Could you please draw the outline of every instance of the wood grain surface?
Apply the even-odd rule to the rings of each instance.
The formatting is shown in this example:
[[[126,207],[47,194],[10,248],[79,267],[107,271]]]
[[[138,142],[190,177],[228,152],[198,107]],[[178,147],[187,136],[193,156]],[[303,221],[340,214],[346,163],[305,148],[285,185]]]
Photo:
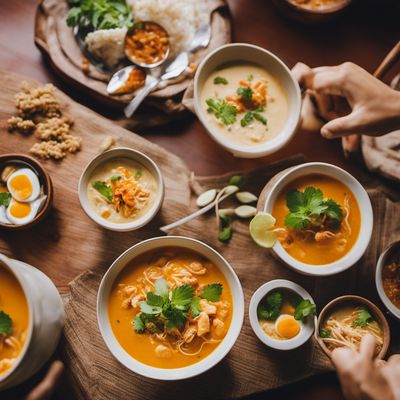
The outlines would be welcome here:
[[[399,38],[398,10],[389,1],[373,0],[357,1],[349,11],[332,24],[311,27],[298,24],[282,17],[268,0],[228,0],[233,21],[235,41],[250,42],[264,47],[276,53],[291,67],[299,60],[312,66],[337,64],[349,60],[357,63],[372,72]],[[191,170],[200,175],[211,175],[239,169],[247,169],[268,164],[272,161],[300,152],[305,154],[310,160],[331,162],[346,168],[358,177],[362,167],[344,159],[339,142],[323,140],[318,133],[306,133],[299,131],[290,145],[275,155],[259,160],[238,160],[220,148],[209,138],[201,124],[193,117],[164,127],[140,132],[148,139],[161,145],[184,159]],[[50,70],[33,43],[34,17],[37,0],[15,0],[11,2],[0,1],[3,6],[0,16],[0,68],[17,72],[43,82],[53,82],[76,100],[110,118],[119,117],[111,109],[95,103],[87,97],[75,91],[56,77]],[[333,374],[310,379],[298,384],[268,393],[268,399],[338,399],[342,398],[336,378]],[[78,271],[74,265],[52,265],[43,257],[42,263],[43,271],[50,275],[61,289],[65,292],[65,283],[75,277]],[[2,393],[2,398],[13,400],[23,398],[27,392],[42,376],[43,372],[25,384],[6,394]],[[5,141],[4,123],[0,129],[0,152],[21,150],[16,143]],[[57,244],[57,226],[49,226],[43,229],[43,236],[49,235]],[[63,384],[57,392],[56,398],[71,399],[67,386]],[[13,251],[22,258],[26,254],[24,247],[14,241]],[[24,240],[40,242],[40,238],[26,236]],[[257,398],[266,398],[262,393]],[[33,250],[39,253],[39,247]]]

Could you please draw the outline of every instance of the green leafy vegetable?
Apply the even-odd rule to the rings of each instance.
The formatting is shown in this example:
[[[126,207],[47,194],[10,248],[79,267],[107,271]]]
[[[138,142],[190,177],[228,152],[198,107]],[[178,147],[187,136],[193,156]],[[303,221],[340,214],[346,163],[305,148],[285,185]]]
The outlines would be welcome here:
[[[228,104],[225,100],[221,99],[214,99],[210,98],[205,101],[208,106],[207,112],[214,113],[215,117],[219,119],[226,125],[231,125],[236,121],[237,111],[236,107]]]
[[[303,299],[298,305],[295,310],[294,317],[296,320],[300,320],[304,321],[304,319],[315,314],[316,312],[316,305],[312,303],[307,299]]]
[[[228,83],[228,81],[224,78],[220,76],[216,76],[218,77],[215,77],[213,83],[216,84],[220,84],[227,85]]]
[[[200,298],[196,296],[194,297],[193,298],[191,304],[191,311],[193,318],[195,318],[199,315],[201,311],[200,303]]]
[[[0,311],[0,335],[4,335],[6,336],[11,332],[12,324],[12,320],[10,316],[4,312],[2,311]]]
[[[357,318],[353,323],[353,326],[356,327],[364,327],[368,325],[368,323],[372,321],[374,319],[373,318],[369,311],[365,308],[363,308],[360,312]]]
[[[242,127],[244,127],[251,123],[254,119],[255,119],[265,125],[268,123],[266,119],[263,115],[259,114],[265,110],[262,108],[258,108],[258,109],[251,111],[246,112],[246,113],[240,122]]]
[[[320,337],[323,338],[330,338],[331,336],[330,332],[329,331],[324,329],[320,329],[319,334]]]
[[[194,294],[194,288],[189,285],[185,284],[176,288],[172,291],[171,302],[176,308],[186,311],[190,305]]]
[[[133,324],[135,332],[139,333],[143,333],[145,329],[145,325],[142,318],[140,314],[134,318]]]
[[[283,302],[283,296],[281,292],[277,291],[272,291],[263,299],[258,306],[257,310],[258,318],[266,320],[275,320],[279,316],[279,312],[282,306]]]
[[[297,189],[293,189],[287,192],[286,197],[286,204],[290,211],[285,218],[285,225],[294,229],[299,230],[307,228],[312,222],[322,218],[324,215],[330,217],[329,221],[333,227],[338,227],[342,220],[342,209],[333,199],[324,200],[322,191],[320,189],[309,186],[302,192]]]
[[[153,307],[157,307],[162,308],[164,303],[164,298],[152,292],[148,292],[146,298],[147,304]]]
[[[112,183],[114,183],[121,179],[123,177],[120,175],[113,175],[110,179]]]
[[[11,193],[7,192],[3,192],[1,193],[0,194],[0,206],[3,206],[7,208],[9,206],[11,199]]]
[[[162,312],[162,308],[158,306],[154,306],[150,305],[145,301],[142,301],[138,304],[140,304],[140,308],[143,313],[145,314],[156,315],[161,313]]]
[[[167,299],[168,299],[168,293],[169,295],[168,288],[168,282],[163,278],[159,279],[157,279],[154,286],[155,288],[155,294],[162,297],[164,300]]]
[[[113,195],[112,188],[109,186],[103,181],[94,181],[92,184],[93,188],[97,190],[102,196],[106,198],[108,202],[112,202],[113,198]]]
[[[200,292],[200,297],[209,301],[215,302],[219,301],[220,297],[222,293],[222,284],[216,283],[212,284],[209,284],[205,286],[202,292],[201,294]]]
[[[136,179],[134,180],[138,180],[142,177],[143,173],[141,169],[138,169],[135,174],[134,178]]]
[[[253,92],[251,88],[249,87],[239,87],[236,92],[237,94],[237,95],[241,96],[244,100],[249,101],[251,101],[252,100]]]
[[[131,11],[127,5],[125,0],[72,0],[70,3],[71,7],[66,19],[67,25],[71,27],[78,26],[88,31],[104,29],[110,29],[126,27],[129,28],[133,26],[133,21]]]

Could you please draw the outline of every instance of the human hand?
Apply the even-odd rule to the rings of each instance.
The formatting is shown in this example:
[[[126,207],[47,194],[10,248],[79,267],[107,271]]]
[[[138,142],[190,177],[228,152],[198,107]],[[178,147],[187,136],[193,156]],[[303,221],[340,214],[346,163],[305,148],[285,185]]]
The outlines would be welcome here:
[[[321,134],[329,139],[355,134],[379,136],[400,128],[400,93],[396,91],[377,79],[362,68],[352,63],[347,62],[338,66],[311,68],[302,63],[297,63],[291,72],[312,99],[320,116],[328,121],[321,129]]]
[[[27,396],[26,400],[46,400],[51,399],[56,387],[64,369],[63,363],[60,361],[54,361],[51,365],[44,378],[41,383],[32,390]]]
[[[358,352],[348,348],[341,348],[335,349],[332,353],[332,361],[337,371],[344,395],[347,400],[378,400],[382,399],[389,400],[400,400],[400,388],[398,384],[400,380],[400,355],[395,355],[389,358],[387,362],[380,360],[374,360],[375,340],[373,336],[369,334],[363,337],[360,346],[360,351]]]

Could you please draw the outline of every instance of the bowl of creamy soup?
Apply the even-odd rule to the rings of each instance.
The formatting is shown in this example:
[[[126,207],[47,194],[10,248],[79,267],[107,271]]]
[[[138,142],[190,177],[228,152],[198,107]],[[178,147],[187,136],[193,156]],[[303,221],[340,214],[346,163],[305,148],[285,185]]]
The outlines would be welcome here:
[[[111,266],[105,275],[100,285],[97,302],[97,313],[100,330],[108,348],[117,359],[130,370],[146,377],[163,380],[177,380],[189,378],[204,372],[220,362],[234,345],[241,329],[244,315],[244,301],[242,288],[239,279],[227,261],[213,249],[200,241],[183,237],[172,236],[149,239],[133,246],[121,255]]]
[[[276,221],[274,229],[277,239],[272,249],[275,254],[288,265],[299,272],[310,275],[329,275],[341,272],[349,268],[359,260],[367,249],[372,234],[373,222],[373,215],[371,203],[368,194],[362,186],[352,175],[340,168],[330,164],[316,162],[299,165],[282,172],[269,183],[268,193],[264,207],[264,211],[272,215]]]
[[[64,322],[64,314],[62,300],[56,288],[49,278],[40,271],[33,267],[20,261],[12,259],[0,254],[0,391],[8,389],[21,383],[36,373],[49,359],[57,346]]]
[[[213,139],[237,157],[250,158],[261,157],[275,152],[288,143],[294,134],[298,124],[300,116],[301,99],[299,86],[292,76],[288,68],[278,57],[266,50],[256,46],[248,44],[238,43],[220,47],[208,55],[202,62],[197,70],[194,82],[194,102],[197,115],[204,126]]]
[[[87,215],[101,226],[114,231],[128,231],[138,229],[148,223],[157,213],[161,207],[164,195],[164,188],[162,175],[158,167],[151,159],[141,152],[128,148],[121,148],[112,149],[98,156],[88,164],[80,178],[78,191],[81,204]]]

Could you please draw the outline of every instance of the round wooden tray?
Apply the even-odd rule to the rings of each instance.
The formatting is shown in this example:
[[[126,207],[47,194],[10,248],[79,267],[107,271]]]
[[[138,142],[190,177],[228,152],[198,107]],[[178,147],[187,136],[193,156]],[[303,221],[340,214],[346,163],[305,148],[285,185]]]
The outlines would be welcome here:
[[[84,57],[75,39],[71,28],[66,25],[65,18],[68,11],[68,0],[41,0],[37,8],[35,23],[34,41],[36,45],[60,78],[76,89],[89,96],[98,103],[121,111],[121,118],[123,108],[131,99],[132,95],[111,96],[107,94],[106,89],[109,76],[96,71],[92,66],[86,74],[82,70],[82,61]],[[181,117],[187,110],[183,102],[184,98],[191,97],[190,86],[193,80],[189,77],[181,81],[155,91],[145,100],[144,105],[129,121],[129,127],[161,125]],[[212,37],[209,45],[205,50],[200,50],[191,56],[190,62],[196,65],[208,53],[218,47],[231,41],[231,24],[228,7],[225,0],[213,0],[208,3],[212,30]]]

